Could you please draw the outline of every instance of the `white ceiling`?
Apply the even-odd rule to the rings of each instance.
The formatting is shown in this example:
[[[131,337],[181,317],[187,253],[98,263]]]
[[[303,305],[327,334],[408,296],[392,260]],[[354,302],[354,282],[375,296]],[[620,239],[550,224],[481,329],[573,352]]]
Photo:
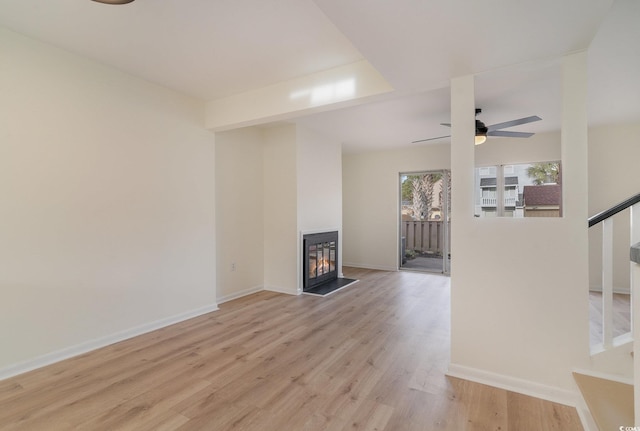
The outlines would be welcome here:
[[[17,32],[42,40],[184,93],[207,100],[247,91],[361,60],[365,57],[397,91],[364,105],[303,117],[299,122],[343,141],[347,152],[409,145],[412,140],[445,135],[449,131],[438,123],[449,121],[449,78],[471,73],[476,74],[476,105],[483,108],[482,120],[489,124],[539,114],[544,120],[514,129],[538,132],[557,129],[559,122],[559,56],[589,47],[589,113],[592,124],[640,120],[640,9],[638,0],[486,0],[161,0],[138,0],[123,6],[104,5],[87,0],[0,0],[0,24]]]
[[[323,14],[311,0],[138,0],[126,5],[108,5],[86,0],[0,0],[0,24],[18,32],[100,61],[135,75],[205,100],[209,100],[258,88],[360,60],[362,56]]]

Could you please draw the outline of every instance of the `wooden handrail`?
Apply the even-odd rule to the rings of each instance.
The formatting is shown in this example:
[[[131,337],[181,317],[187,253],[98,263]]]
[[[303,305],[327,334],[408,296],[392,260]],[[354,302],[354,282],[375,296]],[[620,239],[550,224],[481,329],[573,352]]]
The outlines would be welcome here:
[[[593,216],[588,219],[588,226],[589,228],[618,213],[622,211],[639,202],[640,202],[640,192],[626,200],[617,204],[612,207]]]

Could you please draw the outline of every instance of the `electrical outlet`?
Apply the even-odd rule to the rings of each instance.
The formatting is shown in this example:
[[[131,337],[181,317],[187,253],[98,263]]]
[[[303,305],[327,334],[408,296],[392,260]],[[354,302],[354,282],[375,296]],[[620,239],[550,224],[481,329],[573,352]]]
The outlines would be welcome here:
[[[236,263],[234,262],[232,263],[231,264],[231,272],[235,272],[236,270]]]

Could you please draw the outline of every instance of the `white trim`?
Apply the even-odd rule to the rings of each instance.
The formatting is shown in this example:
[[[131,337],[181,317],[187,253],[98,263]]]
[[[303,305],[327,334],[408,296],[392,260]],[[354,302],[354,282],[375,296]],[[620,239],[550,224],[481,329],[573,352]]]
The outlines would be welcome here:
[[[585,431],[600,431],[592,416],[586,402],[582,396],[578,396],[577,404],[575,408],[578,414],[580,420]]]
[[[246,296],[265,290],[262,286],[253,287],[241,290],[242,291],[232,293],[218,298],[218,305],[226,302]]]
[[[527,380],[455,364],[450,364],[446,375],[467,380],[534,397],[557,403],[573,407],[577,407],[578,392],[546,385]]]
[[[218,310],[217,304],[213,304],[176,315],[150,322],[106,336],[91,340],[72,346],[65,348],[0,369],[0,380],[5,379],[30,371],[101,348],[131,338],[205,314]]]
[[[299,293],[295,291],[291,291],[290,289],[286,289],[274,286],[265,286],[263,290],[279,293],[291,295],[297,295],[301,294],[301,292]]]
[[[384,271],[397,272],[399,268],[377,265],[366,264],[350,263],[344,262],[343,265],[345,267],[349,267],[365,269],[380,270]]]

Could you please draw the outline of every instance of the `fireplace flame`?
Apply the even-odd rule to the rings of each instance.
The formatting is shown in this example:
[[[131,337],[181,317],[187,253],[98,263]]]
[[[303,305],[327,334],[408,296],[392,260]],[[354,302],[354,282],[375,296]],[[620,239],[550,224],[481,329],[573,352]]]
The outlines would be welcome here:
[[[309,268],[310,272],[310,278],[314,278],[324,274],[330,272],[330,262],[328,258],[324,258],[319,260],[311,260]]]

